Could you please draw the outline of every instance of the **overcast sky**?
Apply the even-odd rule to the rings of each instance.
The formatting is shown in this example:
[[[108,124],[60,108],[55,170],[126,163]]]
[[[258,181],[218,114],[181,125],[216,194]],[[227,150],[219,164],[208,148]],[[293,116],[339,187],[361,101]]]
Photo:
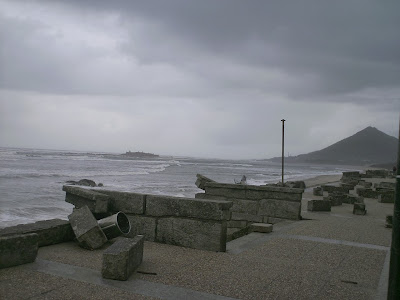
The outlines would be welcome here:
[[[201,0],[117,1],[102,0],[34,1],[0,1],[0,146],[113,152],[144,151],[167,155],[225,158],[267,158],[281,155],[281,118],[285,118],[285,154],[296,155],[324,148],[370,125],[398,138],[400,102],[400,0],[286,1]]]

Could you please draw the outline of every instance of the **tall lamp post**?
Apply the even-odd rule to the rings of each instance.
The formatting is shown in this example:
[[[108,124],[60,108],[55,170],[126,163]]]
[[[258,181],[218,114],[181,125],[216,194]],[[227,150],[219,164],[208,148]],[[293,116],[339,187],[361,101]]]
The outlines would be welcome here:
[[[394,174],[396,177],[396,185],[394,207],[393,217],[392,224],[392,239],[390,255],[390,267],[389,271],[388,294],[387,299],[390,300],[400,299],[400,239],[400,122],[399,125],[399,141],[398,146],[397,169],[396,174]]]
[[[282,121],[282,187],[284,184],[284,125],[285,119],[280,120]]]

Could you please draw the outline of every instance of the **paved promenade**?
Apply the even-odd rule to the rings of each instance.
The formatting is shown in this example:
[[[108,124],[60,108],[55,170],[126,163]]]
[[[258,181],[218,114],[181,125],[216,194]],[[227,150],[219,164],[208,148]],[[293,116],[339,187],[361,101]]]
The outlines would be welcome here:
[[[393,204],[378,203],[376,199],[365,199],[367,216],[352,215],[353,206],[349,204],[333,207],[330,213],[306,212],[307,200],[317,198],[307,189],[303,196],[302,215],[305,220],[295,222],[287,221],[275,224],[273,234],[253,233],[228,243],[226,253],[204,251],[148,242],[145,243],[143,262],[139,269],[126,282],[101,279],[102,252],[111,244],[106,244],[102,249],[91,251],[82,249],[73,242],[39,248],[38,260],[31,264],[0,270],[0,299],[7,299],[269,299],[386,299],[389,264],[389,252],[391,237],[391,229],[385,228],[385,215],[393,213]]]

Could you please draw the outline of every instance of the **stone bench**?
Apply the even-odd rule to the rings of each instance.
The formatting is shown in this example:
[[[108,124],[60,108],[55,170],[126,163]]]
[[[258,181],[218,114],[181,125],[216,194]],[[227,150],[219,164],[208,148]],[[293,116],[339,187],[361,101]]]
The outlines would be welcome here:
[[[34,233],[18,235],[13,235],[0,237],[0,269],[19,265],[34,262],[36,258],[38,251],[38,235]]]
[[[120,238],[112,245],[103,252],[102,277],[104,278],[116,280],[127,280],[134,271],[139,267],[142,262],[143,258],[144,236],[138,235],[133,238]]]

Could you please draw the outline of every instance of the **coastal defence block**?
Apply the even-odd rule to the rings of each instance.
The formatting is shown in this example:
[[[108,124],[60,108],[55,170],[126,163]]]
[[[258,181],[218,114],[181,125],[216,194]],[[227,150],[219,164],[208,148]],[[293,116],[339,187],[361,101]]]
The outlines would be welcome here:
[[[129,234],[124,235],[124,237],[134,238],[137,235],[143,235],[145,240],[148,241],[155,241],[156,239],[157,218],[141,215],[127,215],[128,218],[131,225],[131,230]]]
[[[227,225],[226,221],[221,222],[211,221],[206,222],[199,220],[168,217],[169,218],[159,218],[158,223],[156,237],[156,242],[158,242],[180,246],[211,251],[224,252],[226,251],[227,234]]]
[[[313,195],[318,196],[323,196],[323,191],[322,187],[316,187],[314,188],[313,189]]]
[[[135,238],[120,238],[112,245],[103,252],[102,277],[104,278],[124,281],[128,279],[131,275],[141,264],[143,259],[144,237],[138,234]]]
[[[71,226],[69,222],[65,220],[57,219],[49,219],[51,220],[40,221],[33,223],[26,224],[22,224],[6,228],[0,229],[0,236],[23,235],[21,234],[37,233],[38,245],[40,247],[70,241],[75,237]]]
[[[87,206],[74,210],[73,213],[68,216],[71,226],[75,234],[77,240],[82,247],[91,250],[99,248],[106,242],[107,242],[107,238],[101,229],[96,220]]]
[[[148,195],[146,198],[146,215],[158,217],[165,216],[185,217],[212,220],[230,220],[230,212],[229,210],[232,206],[232,202],[227,201],[213,200],[214,201],[190,198],[186,198],[167,196]]]
[[[65,201],[72,204],[77,208],[80,208],[86,206],[90,209],[91,212],[96,213],[107,213],[109,210],[109,206],[110,196],[91,190],[79,187],[74,186],[64,185],[62,190],[66,192]]]
[[[365,204],[363,203],[354,203],[353,212],[353,214],[358,215],[365,215],[366,213]]]
[[[349,193],[350,189],[346,187],[341,186],[325,185],[320,186],[322,187],[323,191],[325,191],[329,193],[338,193],[345,194]]]
[[[34,233],[29,234],[6,236],[0,237],[0,269],[19,265],[34,262],[37,256],[38,250],[38,235]]]
[[[383,203],[394,203],[395,197],[395,192],[393,191],[385,191],[387,192],[380,193],[378,196],[378,202]]]

